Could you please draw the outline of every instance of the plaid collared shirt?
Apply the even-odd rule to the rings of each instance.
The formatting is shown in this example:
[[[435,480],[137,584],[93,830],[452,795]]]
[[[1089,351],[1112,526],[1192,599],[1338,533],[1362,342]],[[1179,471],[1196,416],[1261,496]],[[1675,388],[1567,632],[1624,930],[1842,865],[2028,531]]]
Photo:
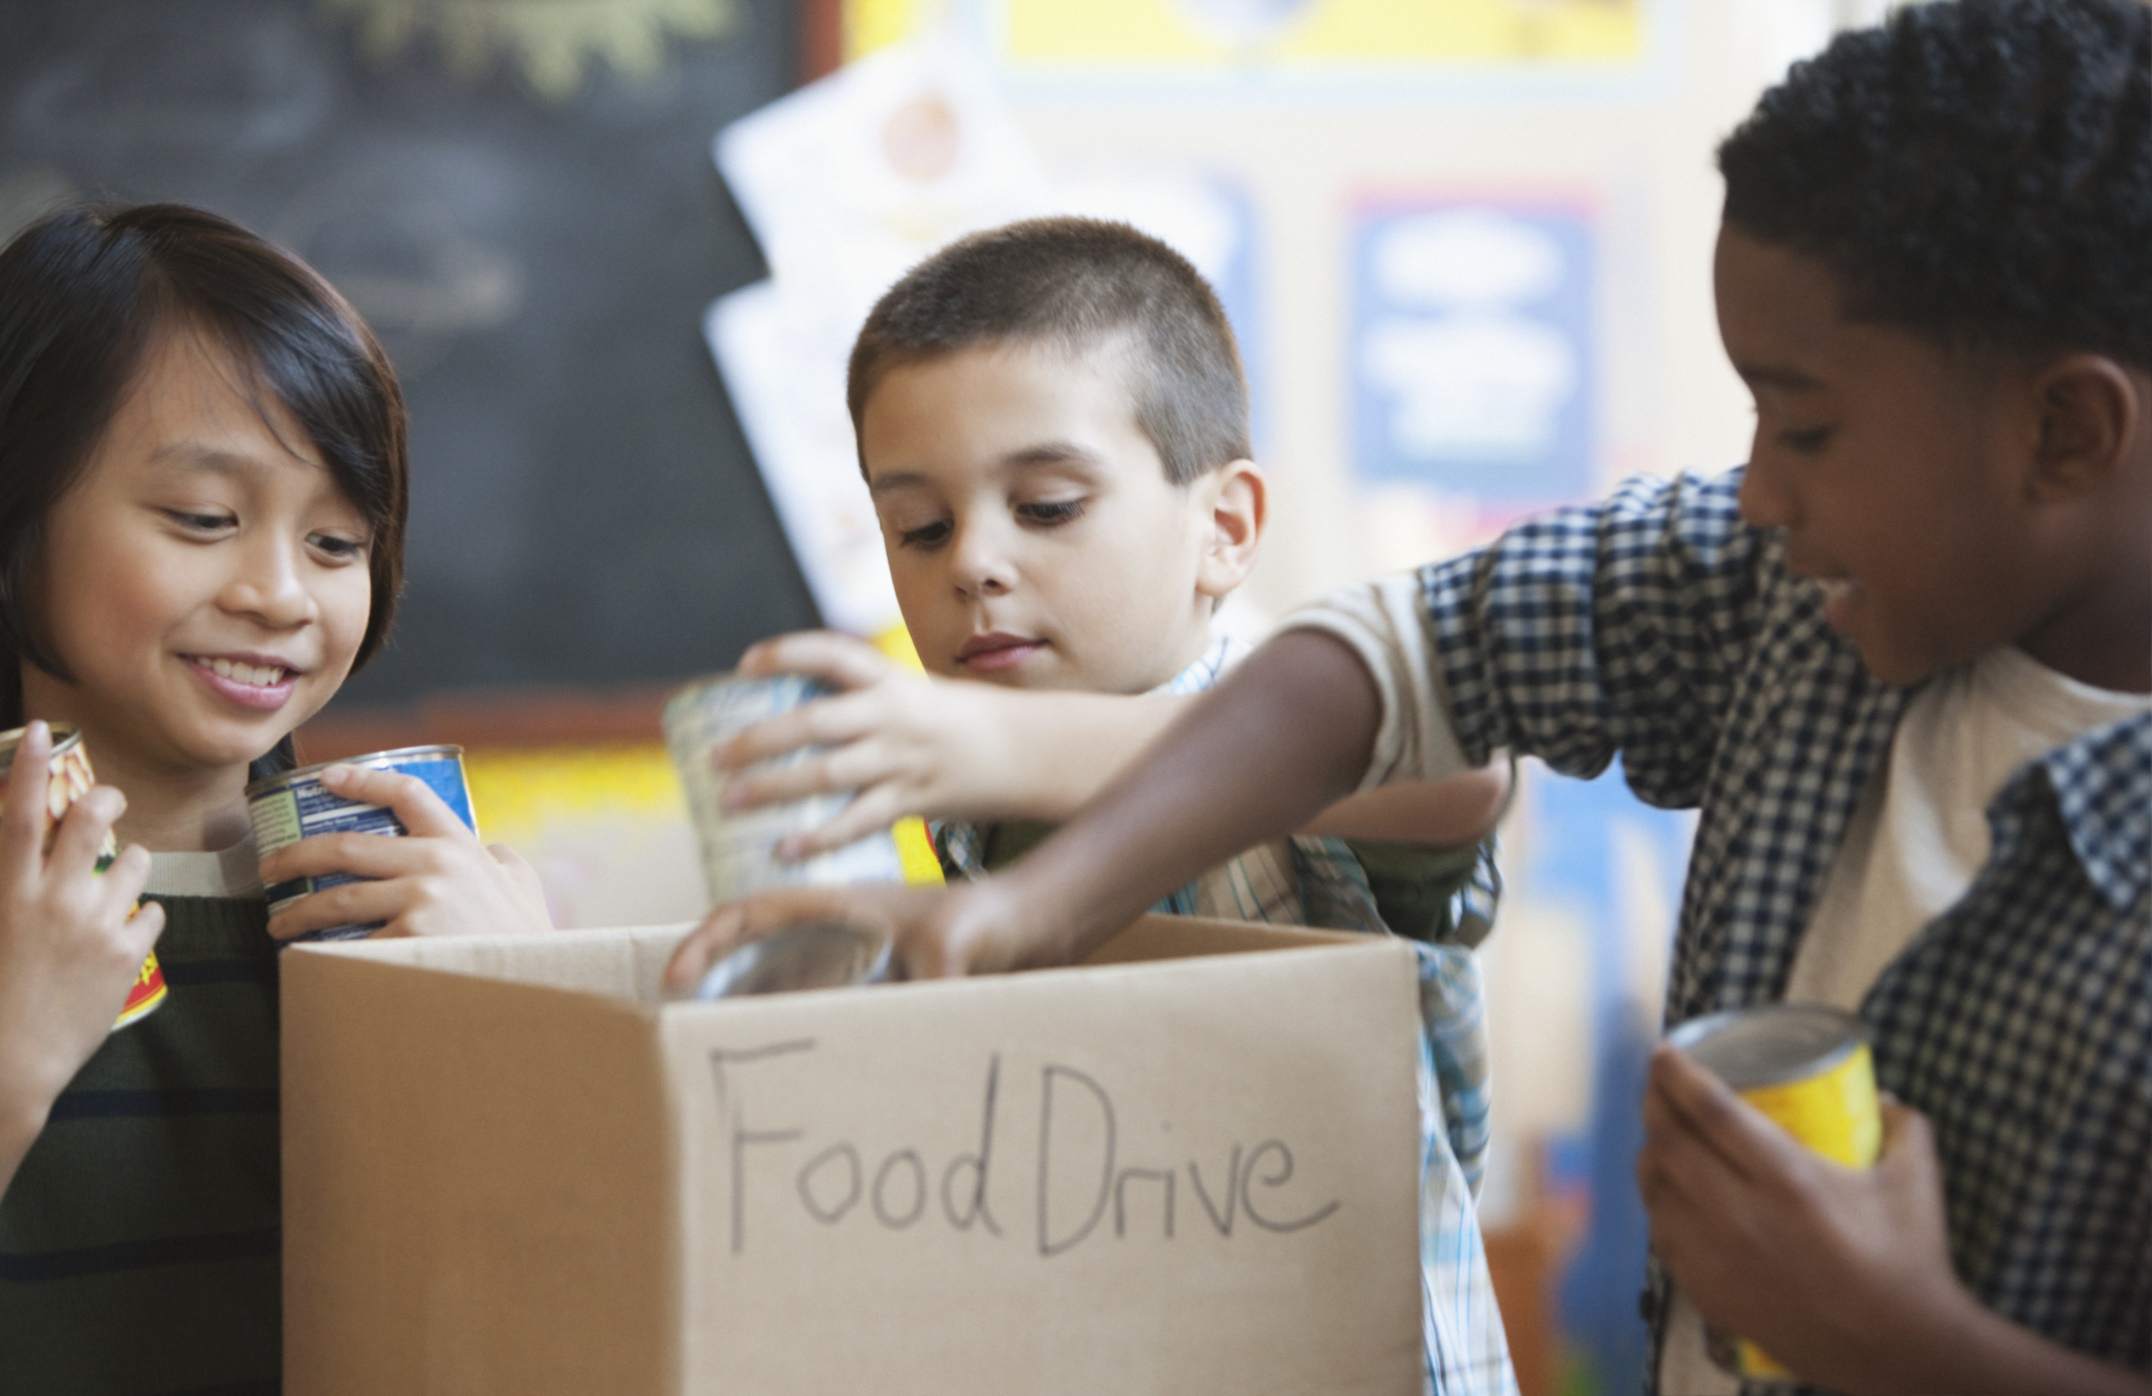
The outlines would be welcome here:
[[[1411,939],[1418,961],[1423,1032],[1419,1055],[1423,1325],[1428,1391],[1440,1396],[1515,1396],[1518,1391],[1486,1261],[1474,1198],[1486,1163],[1489,1109],[1483,989],[1472,949],[1490,927],[1500,885],[1491,837],[1476,848],[1469,872],[1452,893],[1447,917],[1450,939],[1434,943]],[[1205,873],[1156,904],[1157,912],[1388,933],[1368,878],[1350,844],[1328,837],[1298,836],[1259,846]],[[981,826],[955,821],[933,823],[934,845],[949,876],[978,877],[1016,855],[995,837],[1014,826]],[[1198,659],[1156,692],[1188,695],[1204,691],[1247,652],[1245,644],[1221,633]],[[1033,824],[1011,842],[1034,841],[1048,831]]]
[[[1434,678],[1404,695],[1415,704],[1441,703],[1464,760],[1498,747],[1535,754],[1566,775],[1598,776],[1618,753],[1629,785],[1650,804],[1701,810],[1669,976],[1667,1022],[1779,998],[1823,882],[1865,785],[1878,774],[1910,692],[1879,683],[1823,621],[1818,590],[1787,572],[1782,541],[1739,522],[1737,472],[1720,478],[1630,481],[1607,502],[1525,523],[1479,554],[1423,569],[1411,583]],[[1959,1278],[1997,1314],[2091,1357],[2152,1372],[2152,713],[2085,734],[2019,769],[1987,807],[1992,852],[1966,893],[1889,964],[1859,1007],[1873,1038],[1879,1083],[1932,1120],[1944,1174],[1951,1255]],[[1386,713],[1374,777],[1411,774],[1415,749],[1441,749],[1419,715]],[[1646,1284],[1655,1374],[1668,1286],[1656,1271]]]

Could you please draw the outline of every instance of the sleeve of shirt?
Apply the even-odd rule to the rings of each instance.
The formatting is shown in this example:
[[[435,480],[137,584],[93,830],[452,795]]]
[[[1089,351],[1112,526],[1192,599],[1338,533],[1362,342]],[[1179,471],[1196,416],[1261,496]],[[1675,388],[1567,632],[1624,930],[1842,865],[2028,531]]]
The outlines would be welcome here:
[[[1382,714],[1363,788],[1399,780],[1437,780],[1481,764],[1500,748],[1538,757],[1563,774],[1592,778],[1620,755],[1630,785],[1648,802],[1675,807],[1695,804],[1738,679],[1758,633],[1767,536],[1739,522],[1739,471],[1716,478],[1632,479],[1599,504],[1562,510],[1518,525],[1482,550],[1340,593],[1286,620],[1287,627],[1320,629],[1352,647],[1378,686]]]

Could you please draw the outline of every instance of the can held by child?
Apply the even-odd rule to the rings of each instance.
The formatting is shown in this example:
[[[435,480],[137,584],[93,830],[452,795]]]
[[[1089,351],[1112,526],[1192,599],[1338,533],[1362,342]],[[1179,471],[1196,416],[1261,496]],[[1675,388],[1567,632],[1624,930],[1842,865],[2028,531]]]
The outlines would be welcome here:
[[[476,825],[459,745],[438,744],[400,748],[305,766],[248,784],[246,794],[258,855],[263,856],[308,836],[350,832],[396,836],[409,832],[390,808],[347,799],[324,788],[319,774],[332,765],[357,766],[411,776],[423,781],[475,835]],[[342,872],[294,878],[264,890],[272,916],[308,894],[362,879]],[[381,928],[381,923],[338,925],[295,938],[299,940],[344,940],[362,938]]]
[[[86,744],[79,730],[67,724],[51,725],[51,751],[45,805],[47,820],[45,836],[47,850],[59,823],[69,807],[96,783]],[[151,950],[141,966],[113,1026],[114,1031],[139,1021],[162,1003],[169,992],[156,954]],[[0,734],[0,790],[4,792],[17,750],[27,729],[19,728]],[[96,870],[102,874],[118,856],[118,844],[108,830],[95,863]]]
[[[904,881],[905,871],[895,836],[885,829],[836,849],[791,862],[776,857],[776,845],[788,836],[810,832],[829,822],[850,800],[850,793],[821,794],[761,809],[730,811],[722,803],[729,777],[714,764],[717,748],[744,729],[831,692],[824,683],[798,675],[749,677],[726,673],[693,683],[675,693],[664,708],[663,725],[668,749],[683,786],[697,833],[707,886],[713,903],[726,902],[770,887]],[[775,759],[780,766],[808,759],[821,748],[807,747]]]
[[[849,987],[883,982],[892,976],[892,942],[886,931],[833,921],[801,924],[747,943],[727,954],[707,971],[698,985],[695,997],[704,1000]]]
[[[1872,1055],[1865,1026],[1852,1014],[1825,1005],[1780,1003],[1716,1013],[1680,1024],[1669,1036],[1669,1043],[1710,1071],[1809,1150],[1846,1168],[1871,1168],[1880,1151],[1882,1129]],[[1794,1381],[1793,1374],[1750,1342],[1710,1330],[1706,1347],[1717,1364],[1748,1382],[1779,1383]]]

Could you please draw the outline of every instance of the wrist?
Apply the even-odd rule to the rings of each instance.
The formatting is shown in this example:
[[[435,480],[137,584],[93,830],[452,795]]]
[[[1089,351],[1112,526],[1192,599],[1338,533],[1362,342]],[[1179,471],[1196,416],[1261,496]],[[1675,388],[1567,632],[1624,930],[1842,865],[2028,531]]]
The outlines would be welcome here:
[[[1026,754],[1040,749],[1039,733],[1029,730],[1036,705],[1025,700],[1033,696],[979,682],[965,686],[972,692],[969,711],[960,710],[958,733],[962,758],[971,772],[970,788],[963,802],[965,815],[980,820],[1035,817],[1040,772],[1045,762],[1026,759]]]
[[[49,1118],[50,1110],[57,1092],[46,1093],[34,1086],[12,1079],[0,1085],[0,1160],[19,1159],[41,1133]]]
[[[1027,857],[1002,873],[971,885],[973,889],[991,901],[991,914],[995,920],[1018,930],[1019,966],[1032,967],[1073,964],[1088,954],[1105,938],[1105,932],[1094,932],[1080,919],[1089,899],[1058,889],[1051,864],[1037,857]]]
[[[1924,1396],[1928,1392],[1949,1391],[1967,1396],[2007,1396],[2025,1389],[2014,1365],[2026,1333],[1988,1309],[1952,1275],[1914,1291],[1895,1325],[1877,1325],[1877,1331],[1894,1331],[1896,1337],[1875,1354],[1874,1369],[1881,1380],[1870,1389],[1874,1396]]]

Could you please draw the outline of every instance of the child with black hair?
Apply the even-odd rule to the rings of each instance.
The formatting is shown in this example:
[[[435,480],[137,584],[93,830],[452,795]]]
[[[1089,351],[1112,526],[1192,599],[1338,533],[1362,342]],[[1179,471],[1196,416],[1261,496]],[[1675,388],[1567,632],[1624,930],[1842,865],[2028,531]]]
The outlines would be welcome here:
[[[1817,1160],[1676,1051],[1655,1055],[1638,1170],[1659,1263],[1649,1288],[1654,1388],[1679,1396],[1736,1389],[1703,1355],[1705,1322],[1752,1339],[1813,1386],[1874,1393],[2152,1392],[2152,49],[2152,9],[2136,0],[1964,0],[1912,7],[1796,66],[1721,149],[1727,196],[1714,273],[1722,340],[1759,409],[1750,463],[1728,476],[1630,482],[1607,501],[1522,524],[1482,551],[1339,596],[1299,618],[1187,714],[1147,758],[1009,875],[944,893],[866,893],[811,908],[891,921],[914,974],[1004,968],[1073,958],[1193,867],[1298,821],[1355,786],[1442,775],[1506,746],[1575,776],[1599,775],[1618,755],[1630,785],[1650,803],[1701,810],[1669,980],[1668,1020],[1795,997],[1841,1004],[1865,1021],[1888,1104],[1881,1163],[1858,1173]],[[807,910],[776,895],[722,911],[680,951],[678,969]]]
[[[506,849],[486,849],[420,781],[384,772],[335,767],[322,778],[337,795],[394,808],[411,837],[321,836],[254,863],[243,791],[250,778],[293,767],[292,735],[387,636],[400,583],[407,496],[404,406],[387,358],[352,308],[308,267],[223,218],[176,205],[67,210],[37,221],[0,252],[0,729],[26,725],[0,806],[0,1385],[30,1392],[275,1390],[280,1364],[276,944],[338,922],[384,921],[383,935],[491,931],[549,924],[534,875]],[[56,723],[79,729],[101,781],[68,810],[46,846],[45,784]],[[170,991],[153,1013],[114,1031],[114,1017],[153,941]],[[261,884],[337,868],[372,879],[316,893],[269,919]],[[101,875],[96,855],[112,830],[129,845]]]

